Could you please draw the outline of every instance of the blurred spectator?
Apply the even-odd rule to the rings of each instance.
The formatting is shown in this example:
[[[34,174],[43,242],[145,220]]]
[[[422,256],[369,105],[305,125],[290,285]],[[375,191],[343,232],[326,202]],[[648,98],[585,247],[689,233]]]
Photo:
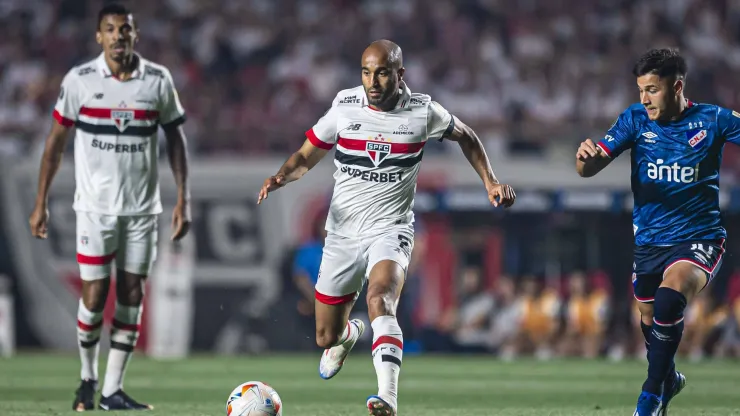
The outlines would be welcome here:
[[[575,271],[568,277],[568,299],[565,306],[565,332],[560,342],[560,354],[566,356],[583,356],[587,358],[595,358],[600,353],[608,320],[609,306],[609,294],[607,289],[593,284],[589,285],[586,274],[580,271]]]
[[[499,0],[437,1],[432,9],[422,0],[375,1],[253,0],[175,0],[161,1],[129,0],[125,2],[135,12],[143,40],[138,45],[141,54],[169,66],[190,118],[185,127],[197,155],[286,154],[302,143],[304,133],[327,109],[336,91],[360,84],[358,63],[362,49],[377,37],[395,40],[403,47],[407,78],[411,90],[428,93],[477,130],[488,148],[541,153],[553,146],[573,146],[575,141],[604,131],[628,104],[638,99],[629,68],[636,57],[648,47],[679,46],[690,62],[688,96],[695,101],[713,102],[736,108],[740,103],[739,82],[732,74],[740,67],[740,7],[730,0],[639,1],[534,0],[513,3]],[[23,154],[43,140],[51,120],[49,116],[64,72],[100,53],[94,38],[96,12],[103,0],[3,0],[0,9],[0,152],[13,155]],[[726,169],[735,169],[740,152],[728,151]],[[428,151],[445,151],[445,146],[428,146]]]
[[[534,276],[526,276],[523,281],[520,300],[522,311],[522,327],[516,345],[515,355],[532,352],[540,359],[550,359],[553,354],[553,348],[560,325],[559,324],[561,300],[556,290],[543,284],[541,280]]]
[[[499,354],[500,357],[506,360],[513,358],[516,351],[516,341],[520,330],[522,313],[521,304],[517,301],[516,290],[516,286],[514,280],[508,276],[502,276],[497,279],[494,297],[494,304],[491,313],[490,337],[489,342],[491,349]]]
[[[685,330],[679,350],[679,354],[687,356],[693,361],[700,361],[705,357],[708,347],[707,343],[711,338],[717,339],[724,326],[728,314],[727,308],[722,303],[718,303],[712,295],[710,291],[703,291],[694,299],[688,307],[684,315]]]

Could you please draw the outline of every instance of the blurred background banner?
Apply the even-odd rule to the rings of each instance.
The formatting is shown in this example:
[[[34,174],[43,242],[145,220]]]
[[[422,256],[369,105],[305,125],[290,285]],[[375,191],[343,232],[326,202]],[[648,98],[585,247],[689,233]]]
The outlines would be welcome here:
[[[484,352],[507,358],[530,353],[542,358],[560,355],[644,356],[631,286],[632,240],[629,157],[622,156],[597,177],[585,181],[574,173],[576,144],[588,137],[598,140],[623,109],[639,98],[630,66],[649,47],[678,46],[689,61],[688,98],[740,110],[738,71],[740,64],[740,4],[734,1],[436,0],[431,8],[426,1],[200,0],[132,1],[122,2],[134,10],[141,33],[138,52],[170,69],[189,119],[184,126],[191,152],[192,234],[178,246],[168,242],[175,189],[161,142],[163,205],[158,262],[149,284],[139,350],[156,357],[177,358],[198,350],[225,354],[314,350],[313,291],[323,239],[323,223],[333,184],[332,154],[303,179],[274,194],[260,207],[255,204],[258,188],[304,140],[304,133],[326,111],[338,90],[360,85],[359,56],[370,41],[387,37],[403,47],[407,83],[412,91],[427,93],[478,132],[499,178],[515,187],[519,198],[509,212],[490,208],[481,184],[455,143],[430,143],[425,149],[416,202],[416,245],[399,311],[407,351]],[[0,273],[7,277],[7,287],[0,282],[0,347],[75,350],[74,324],[80,285],[75,255],[74,183],[72,141],[50,197],[50,240],[32,240],[27,223],[35,194],[39,159],[62,77],[69,69],[99,54],[94,38],[96,12],[104,2],[88,0],[2,0],[0,4]],[[727,145],[723,161],[721,202],[729,235],[728,252],[720,275],[688,311],[682,354],[697,357],[740,353],[740,276],[735,259],[740,212],[739,149]],[[354,312],[367,321],[363,301]]]

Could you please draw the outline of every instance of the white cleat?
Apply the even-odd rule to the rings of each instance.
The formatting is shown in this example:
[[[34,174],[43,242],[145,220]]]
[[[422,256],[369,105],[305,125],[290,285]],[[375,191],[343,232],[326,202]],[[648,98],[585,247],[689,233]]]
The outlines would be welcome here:
[[[370,416],[395,416],[397,415],[396,411],[391,404],[384,400],[378,396],[370,396],[367,400],[367,406]]]
[[[353,319],[348,322],[350,330],[349,338],[344,343],[325,350],[321,358],[319,365],[319,374],[324,379],[330,379],[336,375],[341,369],[349,353],[365,330],[365,323],[359,319]]]

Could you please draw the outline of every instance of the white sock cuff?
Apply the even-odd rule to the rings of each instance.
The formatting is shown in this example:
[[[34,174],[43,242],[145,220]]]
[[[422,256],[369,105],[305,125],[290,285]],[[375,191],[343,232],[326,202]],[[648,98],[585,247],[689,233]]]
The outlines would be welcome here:
[[[87,324],[93,324],[97,323],[102,320],[103,316],[103,312],[94,312],[87,309],[82,299],[79,300],[78,312],[77,316],[80,321]]]
[[[378,317],[372,321],[371,325],[373,330],[373,337],[375,341],[379,336],[388,335],[398,338],[401,340],[403,340],[402,331],[399,325],[396,316],[388,315]]]

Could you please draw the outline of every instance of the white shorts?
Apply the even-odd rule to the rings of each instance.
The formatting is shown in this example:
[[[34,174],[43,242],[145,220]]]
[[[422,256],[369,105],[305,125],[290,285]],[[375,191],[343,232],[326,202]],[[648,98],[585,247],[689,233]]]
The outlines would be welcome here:
[[[103,215],[86,212],[77,212],[77,259],[80,269],[81,279],[88,281],[102,279],[111,276],[111,261],[116,260],[116,267],[130,273],[142,275],[149,275],[152,265],[156,258],[158,227],[157,215],[125,216],[117,216]]]
[[[408,267],[413,246],[414,235],[411,226],[399,226],[373,236],[353,238],[349,238],[330,233],[326,236],[318,278],[315,288],[315,295],[318,302],[333,305],[354,301],[363,287],[374,265],[383,260],[392,260],[399,264],[406,273]]]

